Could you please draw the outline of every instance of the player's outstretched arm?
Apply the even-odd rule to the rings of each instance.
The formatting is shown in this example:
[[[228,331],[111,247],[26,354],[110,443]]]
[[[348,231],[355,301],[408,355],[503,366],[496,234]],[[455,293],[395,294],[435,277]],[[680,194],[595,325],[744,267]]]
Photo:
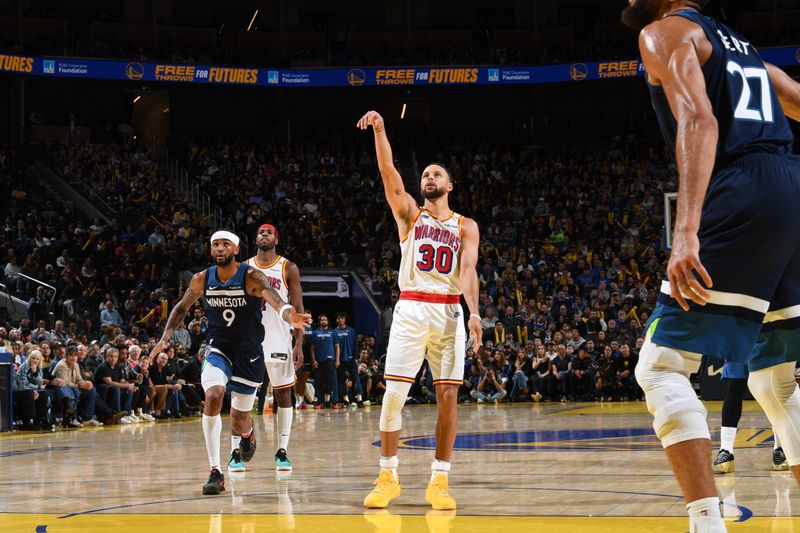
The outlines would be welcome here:
[[[252,296],[264,298],[265,302],[279,312],[281,318],[295,328],[301,328],[311,323],[311,316],[307,314],[298,313],[293,306],[284,301],[278,292],[271,287],[265,275],[260,271],[253,268],[249,268],[247,273],[246,282],[246,291]]]
[[[413,218],[416,216],[418,207],[416,202],[412,196],[406,192],[402,178],[394,165],[392,150],[386,133],[384,119],[375,111],[368,111],[358,122],[357,127],[364,130],[372,126],[374,135],[377,159],[384,187],[385,195],[398,225],[401,236],[406,234]]]
[[[187,313],[192,306],[202,295],[205,281],[206,271],[204,270],[193,275],[189,285],[180,302],[174,307],[169,316],[161,338],[150,354],[158,356],[167,346],[174,332],[184,319]]]
[[[770,80],[773,85],[784,112],[786,116],[796,121],[800,121],[800,84],[794,80],[781,69],[771,64],[766,64]]]
[[[296,264],[289,261],[286,265],[286,280],[290,301],[296,312],[300,313],[304,313],[304,307],[302,289],[300,281],[300,274],[299,269]],[[297,370],[303,365],[303,354],[304,328],[296,326],[293,330],[293,335],[295,340],[295,344],[293,350],[293,356],[295,360],[295,366]]]
[[[714,166],[718,139],[718,124],[709,100],[697,48],[708,44],[707,37],[699,26],[678,17],[668,17],[646,27],[640,34],[639,45],[645,69],[651,82],[662,86],[677,124],[675,151],[679,174],[679,186],[673,246],[667,270],[670,282],[671,295],[684,310],[689,310],[687,298],[703,306],[711,296],[706,289],[712,287],[712,280],[700,261],[698,233],[703,203]],[[697,280],[695,272],[702,278],[705,288]]]
[[[476,351],[482,346],[482,332],[479,302],[479,286],[477,272],[477,263],[480,237],[477,223],[473,219],[463,218],[461,226],[461,243],[459,263],[459,277],[462,293],[467,304],[470,315],[468,322],[469,333]]]

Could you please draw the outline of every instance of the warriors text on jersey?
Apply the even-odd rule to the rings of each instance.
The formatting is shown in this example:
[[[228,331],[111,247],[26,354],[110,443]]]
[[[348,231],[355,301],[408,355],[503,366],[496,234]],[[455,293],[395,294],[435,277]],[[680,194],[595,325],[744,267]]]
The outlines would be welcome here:
[[[231,361],[237,357],[252,356],[252,354],[261,354],[261,342],[264,330],[261,320],[261,298],[248,295],[246,291],[246,276],[249,266],[242,263],[232,278],[224,283],[218,279],[216,265],[208,268],[205,278],[203,298],[205,303],[205,310],[208,321],[207,341],[209,348],[215,349],[228,357]]]
[[[462,215],[451,212],[447,217],[440,219],[424,209],[420,209],[406,236],[400,243],[402,255],[398,281],[401,291],[451,295],[460,295],[458,258],[461,244],[461,231]]]
[[[291,326],[271,306],[263,305],[262,323],[266,334],[263,344],[265,356],[270,363],[270,354],[275,353],[287,355],[291,352]],[[261,271],[266,277],[270,285],[280,296],[285,301],[291,304],[285,272],[286,268],[289,262],[285,257],[277,256],[275,260],[270,264],[265,265],[259,264],[256,257],[250,258],[246,263],[251,267]]]

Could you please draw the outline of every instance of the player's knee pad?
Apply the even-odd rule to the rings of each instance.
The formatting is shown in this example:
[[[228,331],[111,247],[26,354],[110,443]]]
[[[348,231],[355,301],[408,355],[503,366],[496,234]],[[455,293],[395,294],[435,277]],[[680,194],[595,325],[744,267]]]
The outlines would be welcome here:
[[[677,350],[653,344],[648,339],[642,347],[635,374],[638,383],[646,395],[648,410],[654,417],[653,427],[664,448],[684,441],[701,438],[711,439],[706,420],[707,411],[698,398],[688,379],[689,374],[696,372],[699,367],[701,358],[699,354]]]
[[[234,391],[231,394],[231,407],[238,411],[248,413],[252,410],[256,397],[256,393],[248,394],[239,393]]]
[[[202,370],[201,377],[201,383],[204,391],[208,391],[211,387],[216,386],[226,387],[228,379],[224,371],[217,367],[210,364],[205,364]]]
[[[402,426],[402,415],[401,413],[411,387],[411,383],[389,380],[386,383],[386,390],[384,394],[382,403],[379,427],[380,431],[389,432],[399,431]]]
[[[748,385],[753,396],[758,401],[778,435],[788,461],[791,466],[800,464],[800,392],[795,381],[794,373],[795,363],[784,363],[769,368],[749,373]]]

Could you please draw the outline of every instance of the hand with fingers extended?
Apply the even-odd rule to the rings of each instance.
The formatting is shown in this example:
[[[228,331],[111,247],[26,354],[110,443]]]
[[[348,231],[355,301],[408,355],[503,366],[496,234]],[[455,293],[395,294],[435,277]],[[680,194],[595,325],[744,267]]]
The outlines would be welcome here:
[[[375,111],[371,110],[366,113],[357,123],[357,128],[364,130],[368,129],[369,126],[371,126],[377,131],[382,131],[384,128],[384,120],[380,114]]]
[[[685,231],[676,231],[673,236],[672,249],[667,269],[670,286],[670,293],[684,311],[689,311],[689,304],[686,300],[690,300],[703,307],[707,303],[711,296],[708,290],[713,286],[712,280],[699,258],[700,247],[699,240],[696,233]],[[698,275],[702,283],[698,279]]]

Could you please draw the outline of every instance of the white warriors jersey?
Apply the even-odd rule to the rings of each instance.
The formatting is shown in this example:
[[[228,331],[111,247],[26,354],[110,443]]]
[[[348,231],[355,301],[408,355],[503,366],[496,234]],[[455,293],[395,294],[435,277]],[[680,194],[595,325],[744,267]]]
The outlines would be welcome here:
[[[461,224],[464,216],[451,211],[447,217],[440,219],[424,209],[420,209],[407,235],[400,242],[402,256],[398,282],[401,291],[435,294],[461,295],[459,280],[459,251],[461,244]]]
[[[291,352],[291,326],[280,316],[276,310],[269,305],[263,303],[262,314],[262,321],[265,331],[265,337],[263,343],[265,359],[270,362],[270,354],[275,353],[287,354]],[[271,264],[263,265],[257,262],[257,257],[253,257],[246,261],[248,265],[262,272],[266,277],[270,285],[281,297],[285,301],[291,304],[286,279],[285,270],[289,261],[284,257],[278,256]]]

